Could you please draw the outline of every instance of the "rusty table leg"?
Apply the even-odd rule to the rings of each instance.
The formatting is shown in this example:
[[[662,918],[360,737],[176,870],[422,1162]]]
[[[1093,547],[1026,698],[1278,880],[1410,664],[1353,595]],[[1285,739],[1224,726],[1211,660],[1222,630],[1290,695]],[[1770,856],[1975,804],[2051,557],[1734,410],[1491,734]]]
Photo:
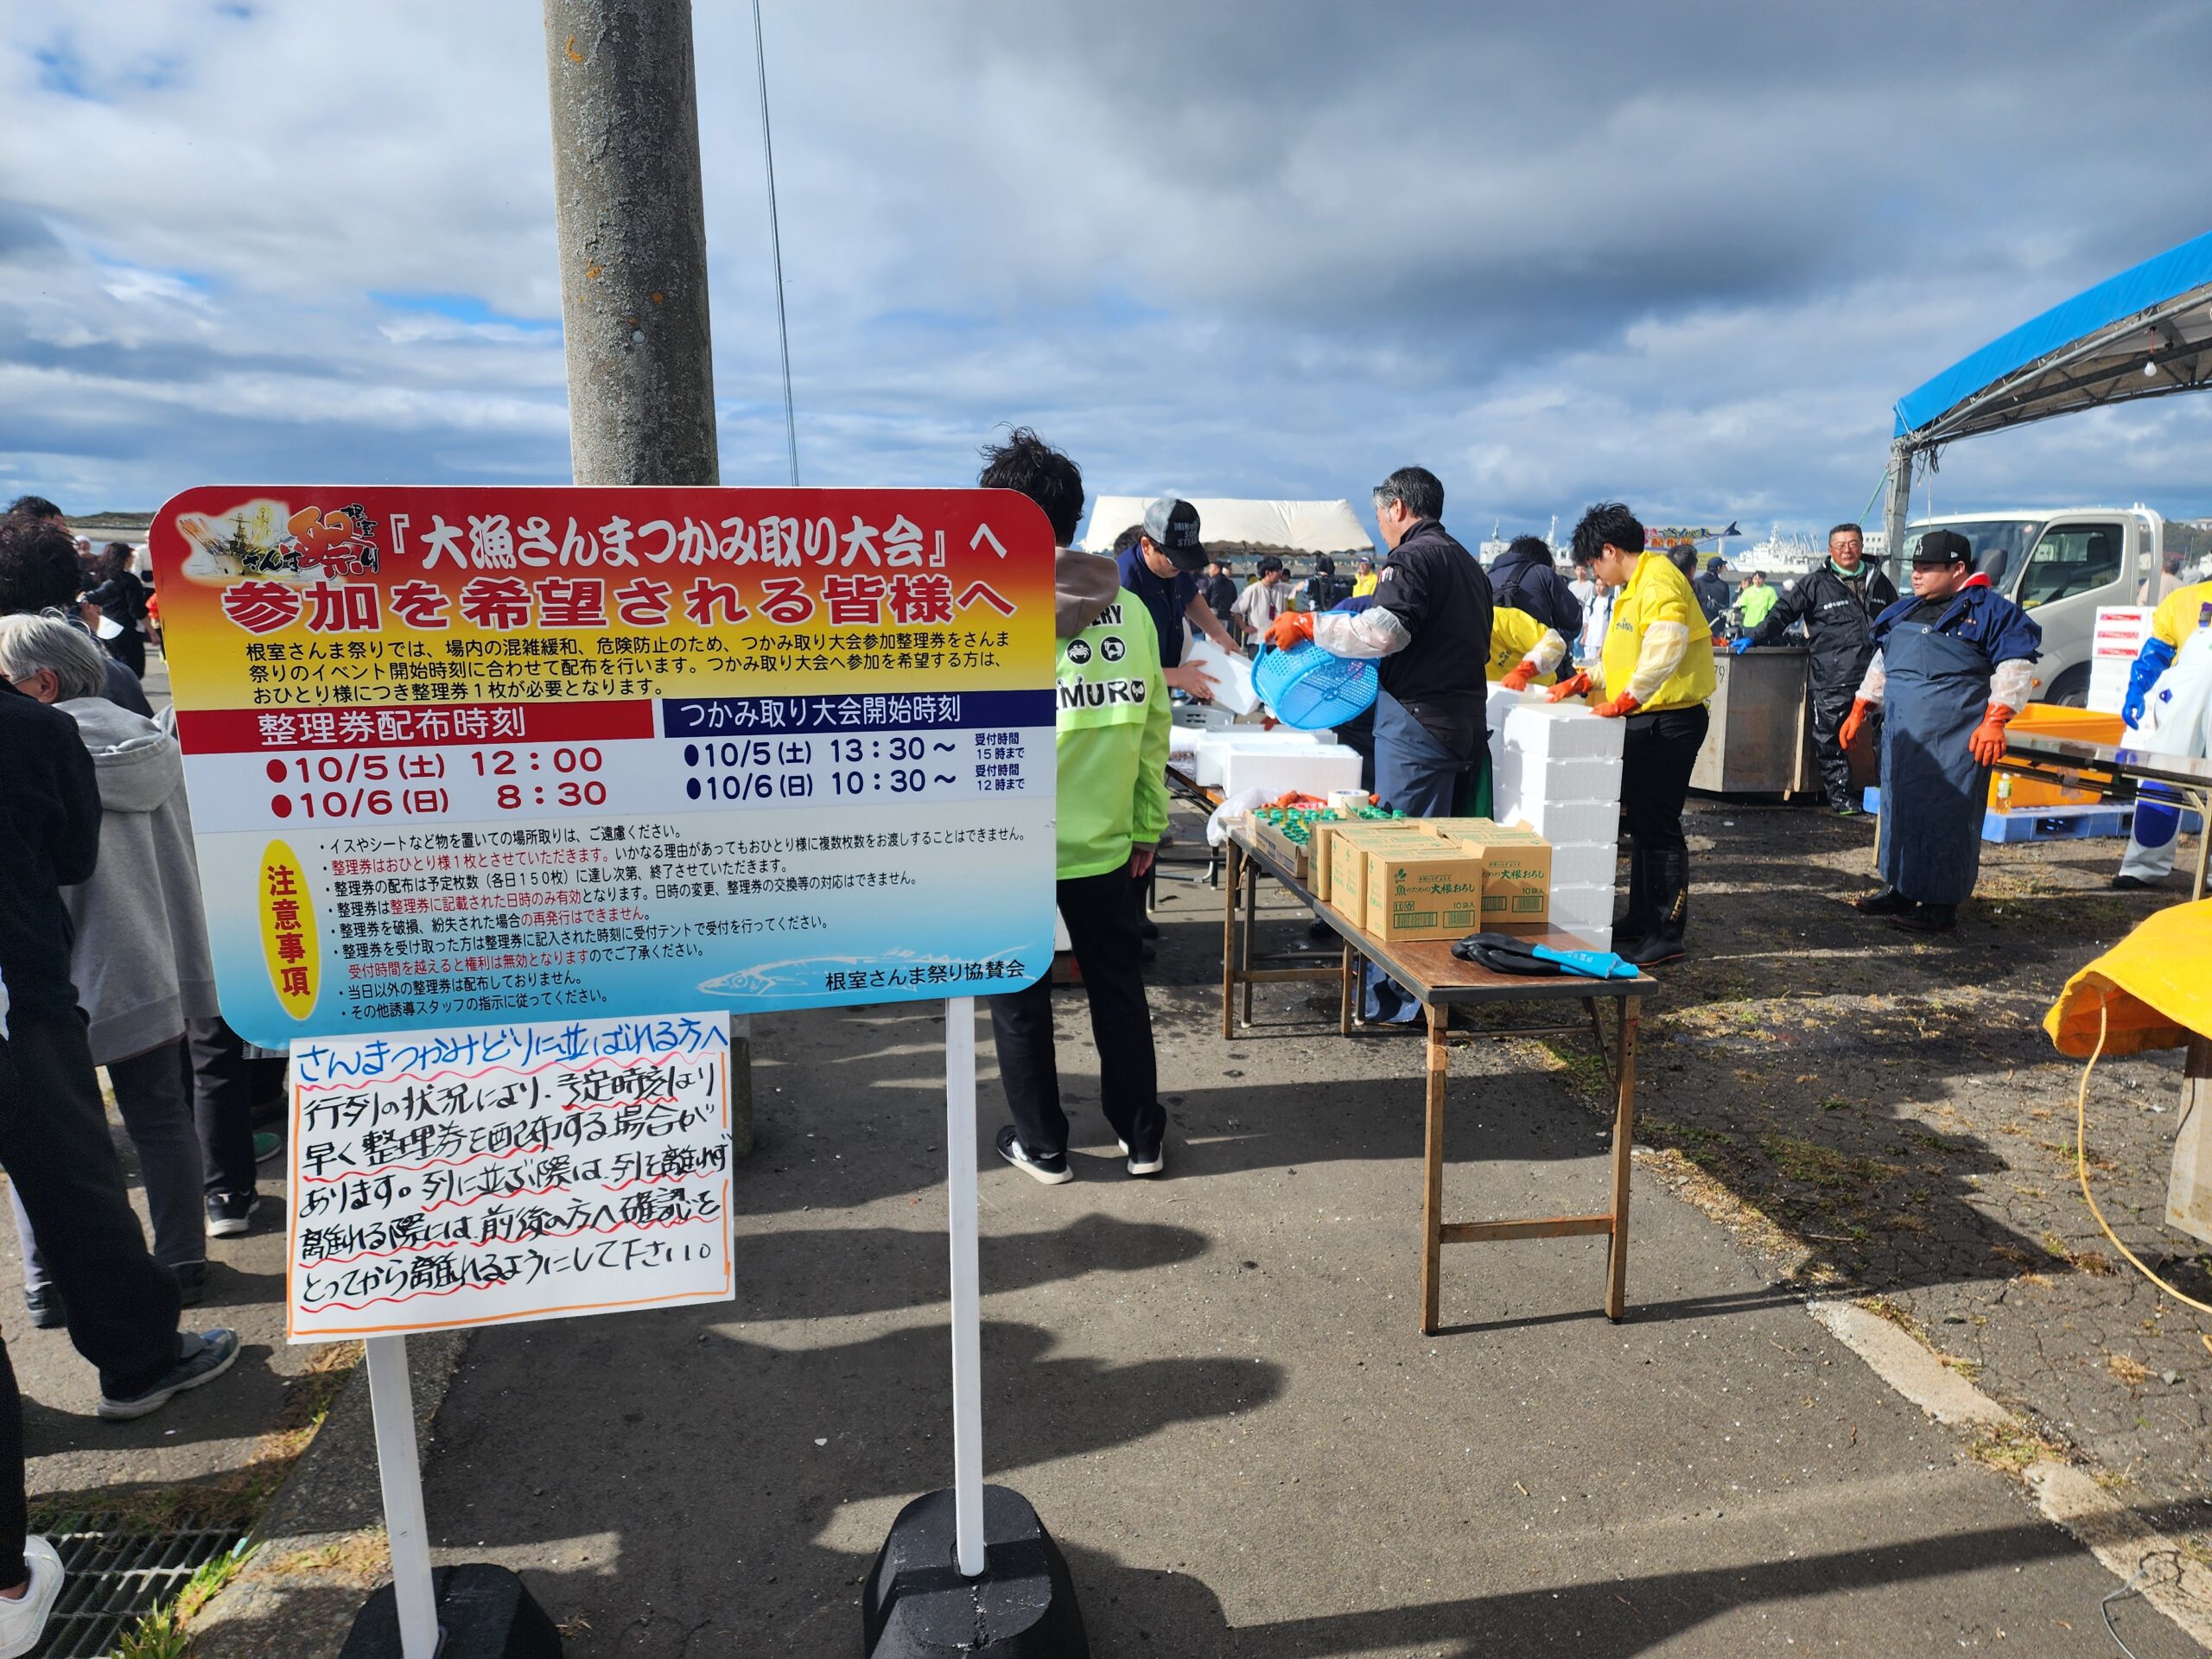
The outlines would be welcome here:
[[[1449,1012],[1446,1006],[1427,1006],[1427,1084],[1424,1160],[1423,1248],[1421,1278],[1423,1334],[1434,1334],[1440,1324],[1440,1278],[1443,1224],[1444,1124],[1448,1056],[1446,1041]]]
[[[1250,975],[1254,933],[1256,930],[1257,890],[1261,867],[1256,860],[1244,858],[1240,861],[1244,867],[1243,897],[1243,922],[1239,954],[1239,970],[1243,982],[1241,995],[1241,1016],[1243,1024],[1249,1026],[1253,1016],[1254,988]]]
[[[1340,1035],[1348,1037],[1351,1034],[1356,989],[1359,978],[1357,969],[1360,958],[1348,939],[1343,946],[1339,1027]]]
[[[1611,1231],[1609,1236],[1605,1310],[1608,1319],[1617,1321],[1624,1316],[1636,1065],[1636,1048],[1640,1014],[1640,998],[1630,996],[1618,999],[1618,1058],[1615,1071],[1617,1097],[1611,1162]]]

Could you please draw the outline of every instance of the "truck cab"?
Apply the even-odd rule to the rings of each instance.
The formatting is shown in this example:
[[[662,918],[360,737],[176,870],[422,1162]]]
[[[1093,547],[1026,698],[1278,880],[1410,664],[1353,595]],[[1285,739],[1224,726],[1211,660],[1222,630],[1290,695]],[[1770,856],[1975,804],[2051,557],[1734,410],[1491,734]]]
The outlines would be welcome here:
[[[1907,526],[1904,555],[1891,567],[1897,585],[1905,594],[1911,555],[1923,532],[1942,528],[1963,535],[1974,549],[1975,569],[2039,623],[2044,636],[2031,696],[2037,702],[2086,706],[2097,609],[2138,605],[2161,564],[2166,526],[2160,514],[2140,504],[2128,508],[2079,508],[2052,512],[1990,512],[1928,517]]]

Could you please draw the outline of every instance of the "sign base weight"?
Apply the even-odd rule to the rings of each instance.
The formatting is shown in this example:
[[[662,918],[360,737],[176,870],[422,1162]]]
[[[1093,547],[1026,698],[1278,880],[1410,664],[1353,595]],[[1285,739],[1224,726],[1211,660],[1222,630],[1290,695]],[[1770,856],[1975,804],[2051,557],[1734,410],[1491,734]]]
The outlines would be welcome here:
[[[557,1629],[513,1572],[489,1563],[466,1563],[434,1569],[432,1579],[441,1637],[435,1659],[563,1659],[563,1644]],[[394,1587],[387,1584],[372,1593],[356,1618],[340,1659],[403,1659],[399,1618]]]
[[[928,1493],[907,1503],[896,1518],[868,1577],[861,1603],[866,1659],[938,1659],[938,1656],[973,1656],[975,1659],[1088,1659],[1090,1652],[1065,1560],[1028,1501],[1008,1488],[993,1484],[982,1487],[986,1563],[982,1577],[963,1579],[957,1566],[955,1499],[950,1489]]]

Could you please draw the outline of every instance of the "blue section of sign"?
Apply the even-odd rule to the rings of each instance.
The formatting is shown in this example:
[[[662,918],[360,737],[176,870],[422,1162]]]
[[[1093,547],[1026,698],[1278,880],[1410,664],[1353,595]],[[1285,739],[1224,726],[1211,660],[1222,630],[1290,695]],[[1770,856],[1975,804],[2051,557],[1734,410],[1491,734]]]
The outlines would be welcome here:
[[[660,701],[662,735],[681,737],[762,732],[806,733],[1050,728],[1055,723],[1054,692],[1045,690],[854,695],[812,697],[671,697]]]

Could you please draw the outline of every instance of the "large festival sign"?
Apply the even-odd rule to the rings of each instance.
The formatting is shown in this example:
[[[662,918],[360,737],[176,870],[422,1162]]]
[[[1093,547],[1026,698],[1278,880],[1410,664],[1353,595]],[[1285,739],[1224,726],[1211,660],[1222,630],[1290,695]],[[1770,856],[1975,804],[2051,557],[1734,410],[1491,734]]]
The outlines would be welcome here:
[[[1048,968],[1053,936],[1053,536],[1033,503],[995,490],[262,486],[196,487],[168,502],[152,524],[151,546],[223,1010],[254,1043],[521,1020],[779,1008],[987,994],[1033,982]]]

